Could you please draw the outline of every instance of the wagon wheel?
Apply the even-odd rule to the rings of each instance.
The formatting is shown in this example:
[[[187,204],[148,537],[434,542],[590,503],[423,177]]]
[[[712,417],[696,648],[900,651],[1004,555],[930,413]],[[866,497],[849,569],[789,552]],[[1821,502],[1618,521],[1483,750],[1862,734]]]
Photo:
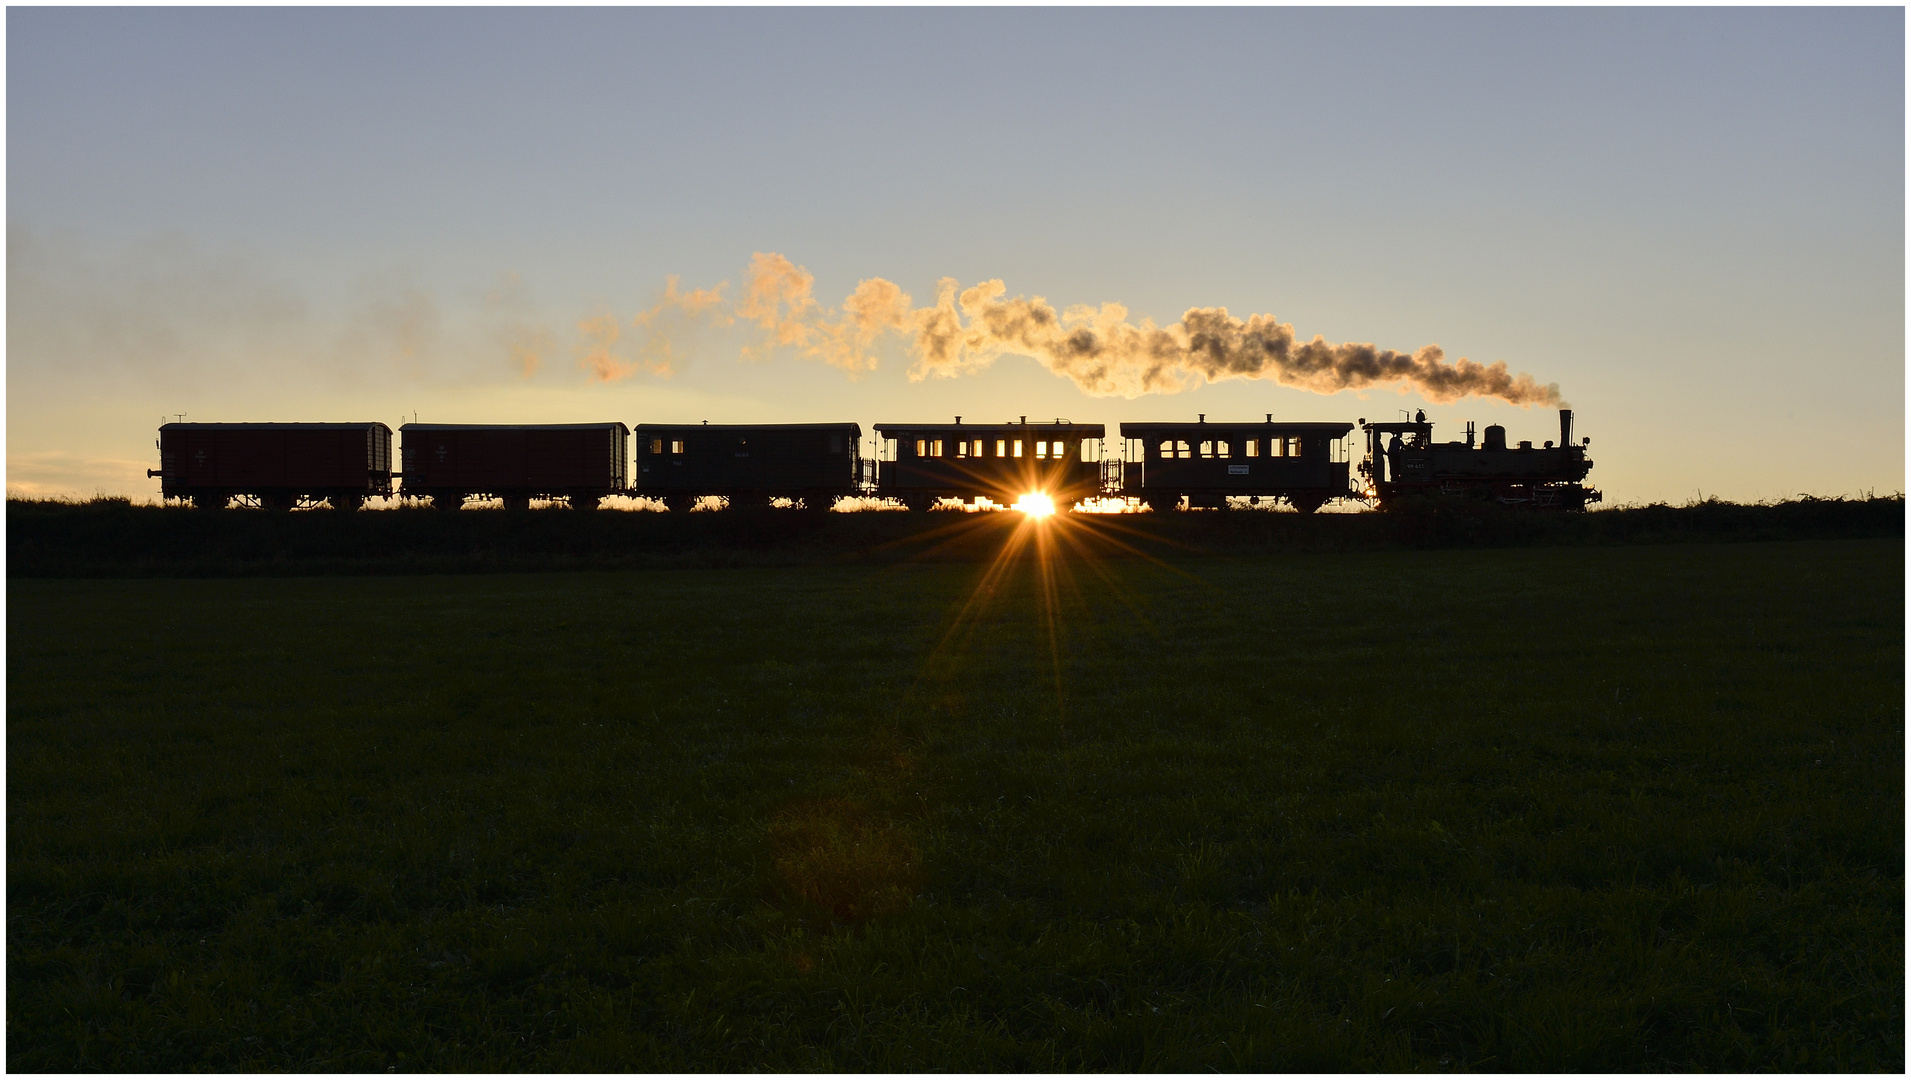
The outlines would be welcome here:
[[[663,497],[666,508],[673,513],[689,512],[696,504],[699,497],[687,494],[670,494]]]
[[[356,511],[362,508],[366,500],[366,495],[355,493],[343,493],[330,496],[331,505],[334,510],[346,512]]]
[[[464,499],[463,492],[447,490],[433,490],[430,495],[432,509],[447,512],[454,512],[461,509]]]
[[[569,497],[569,505],[572,510],[597,510],[600,505],[600,495],[593,493],[576,492]]]
[[[1163,495],[1147,495],[1142,497],[1141,502],[1150,512],[1163,513],[1173,510],[1178,499]]]
[[[1318,510],[1326,501],[1325,496],[1314,494],[1306,495],[1289,495],[1289,501],[1296,511],[1303,514],[1311,514]]]
[[[272,493],[259,495],[258,500],[261,508],[270,512],[283,512],[288,511],[294,506],[294,498],[283,494]]]
[[[835,495],[825,491],[809,491],[802,494],[802,505],[805,510],[816,513],[823,513],[832,510],[836,501]]]
[[[530,496],[518,494],[508,494],[501,497],[501,501],[505,510],[512,512],[519,512],[529,510]]]
[[[191,498],[195,508],[209,510],[224,510],[227,506],[230,498],[223,493],[206,491],[200,491],[191,493]]]
[[[911,513],[926,513],[936,502],[935,498],[926,494],[911,494],[903,497],[904,504]]]

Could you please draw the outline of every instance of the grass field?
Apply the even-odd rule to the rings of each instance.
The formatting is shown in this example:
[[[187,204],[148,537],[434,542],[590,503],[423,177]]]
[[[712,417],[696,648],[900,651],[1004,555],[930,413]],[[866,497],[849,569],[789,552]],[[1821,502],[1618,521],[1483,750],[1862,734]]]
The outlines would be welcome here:
[[[1900,538],[1718,545],[1369,552],[1203,559],[858,565],[466,576],[9,581],[7,1066],[12,1069],[1381,1069],[1904,1069],[1904,546]]]

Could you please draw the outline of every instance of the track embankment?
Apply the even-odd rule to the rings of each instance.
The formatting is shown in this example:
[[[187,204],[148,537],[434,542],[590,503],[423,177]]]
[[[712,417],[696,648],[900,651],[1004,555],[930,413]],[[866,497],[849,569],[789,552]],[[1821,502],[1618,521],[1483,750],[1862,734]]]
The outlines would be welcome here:
[[[238,509],[212,513],[103,499],[84,502],[9,500],[7,507],[8,577],[249,576],[471,573],[623,568],[824,565],[860,562],[977,561],[1050,552],[1088,556],[1160,558],[1401,549],[1590,546],[1904,536],[1904,498],[1900,496],[1860,499],[1801,499],[1755,506],[1710,500],[1679,506],[1659,504],[1573,515],[1541,515],[1504,511],[1491,505],[1440,503],[1371,513],[1307,515],[1262,511],[1057,516],[1038,525],[1017,514],[869,512],[816,514],[770,508],[688,513],[469,510],[450,515],[424,510],[271,513]]]

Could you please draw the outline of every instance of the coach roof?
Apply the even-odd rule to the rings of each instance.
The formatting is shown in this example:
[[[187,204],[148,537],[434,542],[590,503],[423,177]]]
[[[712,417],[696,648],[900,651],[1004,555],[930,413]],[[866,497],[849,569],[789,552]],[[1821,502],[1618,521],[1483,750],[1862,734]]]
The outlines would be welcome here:
[[[1103,438],[1105,433],[1105,425],[1073,422],[1059,419],[1051,421],[1011,421],[999,423],[912,424],[892,423],[878,423],[873,428],[880,433],[907,433],[929,435],[960,435],[965,434],[1030,432],[1049,435],[1065,434],[1088,438]]]
[[[1344,436],[1353,430],[1354,426],[1351,422],[1284,422],[1262,421],[1220,422],[1193,421],[1189,422],[1125,422],[1119,425],[1123,437],[1143,437],[1153,434],[1172,434],[1203,430],[1228,431],[1273,431],[1296,434],[1326,434],[1336,436]]]
[[[527,430],[575,430],[620,428],[629,429],[621,421],[560,424],[458,424],[410,423],[402,425],[401,431],[454,431],[467,430],[490,431]]]

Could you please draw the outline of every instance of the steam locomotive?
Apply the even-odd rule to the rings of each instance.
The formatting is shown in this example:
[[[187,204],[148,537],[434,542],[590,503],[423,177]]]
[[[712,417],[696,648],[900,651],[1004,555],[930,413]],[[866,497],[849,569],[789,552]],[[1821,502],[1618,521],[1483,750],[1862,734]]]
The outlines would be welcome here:
[[[1111,499],[1155,511],[1229,508],[1230,501],[1281,502],[1307,514],[1334,500],[1387,504],[1409,497],[1478,498],[1534,509],[1581,511],[1601,494],[1585,486],[1588,440],[1572,445],[1572,412],[1560,410],[1561,444],[1507,446],[1503,427],[1488,426],[1478,447],[1471,422],[1464,442],[1435,443],[1425,413],[1401,423],[1357,422],[1367,441],[1364,461],[1350,463],[1354,423],[1264,422],[1123,422],[1119,451],[1110,455],[1104,426],[1067,420],[976,423],[875,424],[872,456],[864,457],[863,430],[857,423],[728,425],[638,424],[634,430],[621,422],[511,425],[403,424],[399,458],[392,457],[392,430],[383,423],[166,423],[159,428],[161,496],[211,510],[242,504],[277,510],[327,505],[356,511],[371,498],[396,498],[453,511],[474,499],[499,499],[507,509],[527,509],[533,499],[591,510],[612,494],[653,499],[680,513],[714,498],[723,506],[778,503],[820,512],[849,497],[889,501],[919,512],[950,501],[1007,506],[1030,494],[1045,496],[1064,512],[1090,500]]]

